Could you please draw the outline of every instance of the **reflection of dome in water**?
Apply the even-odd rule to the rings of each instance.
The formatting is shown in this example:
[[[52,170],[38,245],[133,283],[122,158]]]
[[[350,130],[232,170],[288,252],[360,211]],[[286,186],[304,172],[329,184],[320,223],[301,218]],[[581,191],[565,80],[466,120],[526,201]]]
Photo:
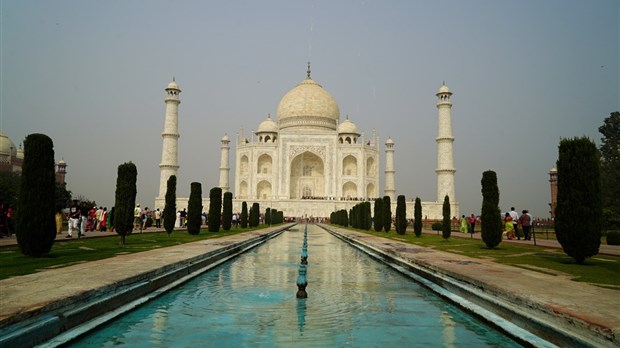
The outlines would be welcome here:
[[[17,149],[12,141],[5,135],[1,132],[0,133],[0,155],[3,156],[9,156],[16,157],[17,155]]]
[[[308,70],[308,77],[284,95],[278,106],[277,113],[278,120],[280,121],[280,129],[284,129],[290,127],[295,127],[326,128],[335,130],[340,116],[338,105],[332,95],[328,92],[320,85],[310,78],[310,74]]]

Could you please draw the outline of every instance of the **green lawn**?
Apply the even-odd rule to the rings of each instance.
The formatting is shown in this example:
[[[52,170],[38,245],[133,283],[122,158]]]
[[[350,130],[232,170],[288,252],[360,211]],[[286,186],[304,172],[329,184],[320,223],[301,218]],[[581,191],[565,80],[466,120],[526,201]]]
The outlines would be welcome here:
[[[47,269],[63,267],[79,263],[103,259],[119,255],[139,252],[213,238],[217,238],[267,227],[263,225],[252,229],[243,229],[239,228],[215,233],[203,228],[198,235],[190,235],[185,230],[174,231],[169,237],[166,232],[134,234],[127,236],[125,245],[119,245],[119,236],[76,239],[54,243],[50,254],[44,257],[36,258],[22,255],[17,246],[13,247],[0,248],[0,280],[14,276],[34,273]]]
[[[575,263],[574,259],[568,256],[560,249],[554,249],[531,245],[510,243],[501,243],[497,249],[488,249],[481,240],[454,237],[446,241],[439,235],[424,234],[420,237],[416,237],[409,229],[405,235],[399,235],[392,231],[388,233],[382,232],[356,230],[356,231],[406,242],[412,244],[428,247],[443,251],[464,255],[469,257],[489,259],[498,263],[519,267],[547,274],[567,277],[575,281],[592,283],[604,287],[620,291],[620,257],[603,255],[599,255],[586,259],[585,265],[579,265]]]

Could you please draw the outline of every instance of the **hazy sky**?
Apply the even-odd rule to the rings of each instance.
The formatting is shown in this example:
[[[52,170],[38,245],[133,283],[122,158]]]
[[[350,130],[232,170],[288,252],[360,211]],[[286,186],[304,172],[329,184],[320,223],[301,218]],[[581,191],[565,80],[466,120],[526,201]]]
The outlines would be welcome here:
[[[52,1],[0,0],[1,70],[1,130],[18,145],[28,133],[43,132],[54,140],[56,159],[68,162],[68,190],[109,207],[113,205],[118,164],[133,160],[138,169],[138,202],[151,207],[158,192],[164,110],[164,89],[174,76],[182,89],[179,116],[180,168],[177,195],[188,197],[191,181],[202,182],[204,192],[219,184],[219,141],[226,132],[233,138],[242,126],[248,133],[277,108],[280,97],[305,78],[307,61],[312,61],[312,77],[337,99],[343,120],[347,114],[367,136],[376,128],[382,145],[389,135],[396,143],[396,193],[428,201],[436,201],[436,154],[437,114],[435,94],[444,80],[454,94],[452,111],[456,176],[456,194],[463,213],[479,213],[481,205],[480,181],[483,170],[497,171],[500,191],[500,209],[529,209],[536,216],[548,216],[549,189],[548,171],[555,164],[560,138],[586,135],[600,145],[599,127],[610,113],[620,109],[620,13],[618,0],[402,1]],[[381,173],[383,177],[385,153],[381,147]]]

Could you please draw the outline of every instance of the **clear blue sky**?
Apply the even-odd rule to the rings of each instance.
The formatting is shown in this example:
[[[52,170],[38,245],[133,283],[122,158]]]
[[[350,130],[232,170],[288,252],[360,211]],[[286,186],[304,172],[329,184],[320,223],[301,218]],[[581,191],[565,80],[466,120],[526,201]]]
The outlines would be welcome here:
[[[164,89],[174,75],[181,88],[179,196],[188,196],[191,181],[201,181],[204,192],[218,184],[220,138],[226,133],[233,137],[241,127],[251,132],[268,114],[274,115],[280,98],[305,77],[306,61],[312,61],[312,77],[337,98],[343,120],[346,114],[368,135],[375,127],[383,143],[389,135],[396,143],[396,193],[429,201],[436,200],[436,92],[444,80],[453,92],[453,131],[455,138],[456,194],[463,214],[478,213],[481,205],[480,182],[483,170],[495,170],[498,175],[501,209],[529,209],[536,216],[548,216],[549,189],[548,172],[557,159],[557,148],[560,138],[586,135],[600,145],[599,127],[610,113],[620,109],[620,13],[618,0],[408,1],[49,1],[0,0],[1,130],[17,144],[29,133],[42,132],[54,139],[56,157],[68,162],[68,190],[109,207],[113,205],[117,165],[132,160],[138,167],[138,201],[151,207],[158,192],[164,109]]]

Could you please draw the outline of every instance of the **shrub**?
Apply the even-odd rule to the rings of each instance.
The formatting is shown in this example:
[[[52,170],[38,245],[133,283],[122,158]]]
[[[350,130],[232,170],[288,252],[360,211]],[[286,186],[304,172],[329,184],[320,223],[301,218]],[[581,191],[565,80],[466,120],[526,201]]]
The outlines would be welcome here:
[[[421,236],[422,228],[422,212],[421,201],[419,197],[416,197],[414,209],[414,226],[413,226],[416,237],[420,237]]]
[[[120,237],[120,244],[125,245],[125,236],[132,231],[133,227],[135,200],[137,192],[136,184],[137,178],[137,170],[135,165],[131,161],[123,164],[119,165],[118,169],[117,182],[115,196],[115,207],[114,220],[113,222],[115,230]]]
[[[594,143],[586,137],[560,140],[559,153],[557,164],[558,175],[557,180],[557,205],[555,213],[555,229],[557,238],[566,254],[574,258],[578,264],[583,264],[586,258],[598,254],[601,239],[602,219],[602,202],[599,155]]]
[[[441,222],[435,222],[431,225],[431,229],[434,231],[442,231],[443,225]]]
[[[391,200],[389,196],[384,196],[383,199],[383,210],[384,208],[383,215],[383,227],[385,232],[389,232],[391,230],[392,222]]]
[[[210,200],[208,216],[208,232],[219,232],[220,225],[221,221],[222,203],[222,189],[218,187],[215,187],[210,190]]]
[[[271,208],[266,208],[265,215],[265,224],[270,225],[271,225]]]
[[[255,227],[259,226],[260,220],[260,207],[259,203],[254,202],[256,203],[253,203],[250,212],[250,217],[249,226],[251,227]]]
[[[241,228],[247,228],[248,226],[248,213],[247,202],[243,201],[242,204],[242,209],[240,218],[240,222]]]
[[[231,192],[225,192],[223,196],[223,202],[222,221],[221,219],[222,224],[222,228],[226,231],[230,230],[232,225],[233,204],[232,202],[233,196]]]
[[[607,245],[620,245],[620,231],[608,231],[606,235],[606,241]]]
[[[167,189],[165,197],[165,206],[163,214],[164,223],[164,227],[166,231],[169,235],[172,233],[176,219],[176,175],[171,175],[167,181]]]
[[[497,184],[497,177],[494,171],[489,170],[482,173],[483,174],[481,182],[483,199],[481,213],[481,237],[485,244],[489,248],[494,248],[499,245],[502,239],[502,219],[499,207],[499,190]]]
[[[24,157],[17,210],[16,221],[16,234],[21,254],[37,257],[47,254],[51,250],[56,236],[55,215],[55,171],[53,142],[46,134],[29,134],[24,141]]]
[[[442,236],[445,240],[446,239],[450,238],[451,232],[451,222],[450,217],[451,213],[449,197],[447,194],[444,199],[444,201],[442,209],[442,214],[443,218],[442,223]]]
[[[375,198],[374,212],[374,216],[373,220],[374,226],[375,231],[378,232],[383,230],[383,199],[379,198],[377,198],[376,200]]]
[[[202,193],[201,184],[197,182],[192,182],[190,185],[190,196],[188,201],[187,220],[187,230],[189,234],[194,235],[199,234],[202,221],[202,212],[203,208],[202,203]]]
[[[396,218],[396,232],[401,235],[405,233],[407,227],[406,210],[406,200],[404,195],[400,195],[397,197]]]

